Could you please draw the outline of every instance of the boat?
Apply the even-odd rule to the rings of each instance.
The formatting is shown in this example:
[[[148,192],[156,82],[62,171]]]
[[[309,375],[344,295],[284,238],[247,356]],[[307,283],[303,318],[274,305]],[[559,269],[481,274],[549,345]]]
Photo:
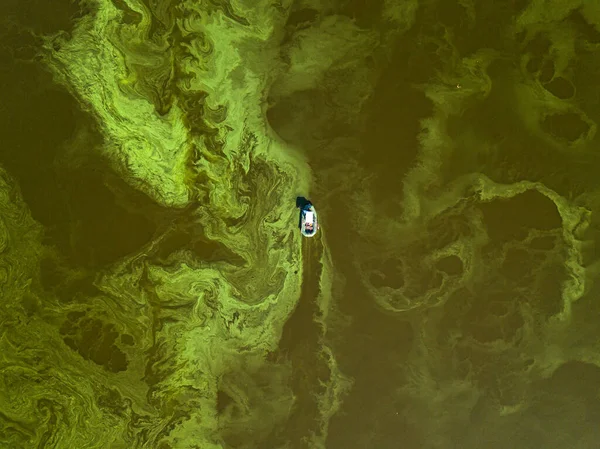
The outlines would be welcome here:
[[[319,228],[316,211],[312,203],[308,202],[301,208],[300,215],[300,229],[303,236],[308,237],[313,237],[316,233]]]

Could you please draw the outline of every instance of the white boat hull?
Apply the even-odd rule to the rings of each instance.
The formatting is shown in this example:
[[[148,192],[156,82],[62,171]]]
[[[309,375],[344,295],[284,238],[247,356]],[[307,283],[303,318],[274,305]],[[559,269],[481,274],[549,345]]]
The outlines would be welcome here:
[[[319,228],[318,219],[317,213],[311,204],[310,209],[311,210],[301,209],[300,229],[303,236],[308,237],[313,237],[317,232]],[[310,224],[312,220],[312,227]]]

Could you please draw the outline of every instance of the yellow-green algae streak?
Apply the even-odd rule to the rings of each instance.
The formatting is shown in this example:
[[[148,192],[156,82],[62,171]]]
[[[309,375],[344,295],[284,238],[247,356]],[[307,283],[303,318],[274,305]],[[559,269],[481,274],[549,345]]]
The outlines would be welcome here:
[[[42,245],[43,231],[30,215],[15,181],[2,170],[0,187],[3,313],[0,411],[3,422],[0,446],[10,448],[203,448],[249,447],[267,443],[291,414],[296,400],[290,387],[291,367],[285,358],[268,356],[276,352],[283,326],[300,300],[303,269],[301,238],[296,229],[295,195],[310,193],[311,173],[303,156],[277,139],[265,122],[265,96],[275,74],[281,71],[276,46],[287,8],[267,1],[233,3],[219,7],[213,2],[194,1],[148,6],[144,1],[85,1],[87,13],[79,19],[72,34],[62,33],[45,38],[44,61],[58,83],[66,87],[95,122],[102,139],[96,148],[82,147],[77,135],[67,147],[63,163],[73,165],[92,154],[109,164],[129,186],[145,194],[162,207],[186,210],[208,241],[217,242],[226,258],[204,261],[185,248],[171,253],[159,266],[147,258],[171,234],[168,227],[137,252],[95,271],[92,292],[78,290],[75,301],[41,294],[39,263],[60,258],[53,247]],[[346,384],[327,345],[321,344],[315,356],[329,368],[314,396],[319,412],[313,429],[295,442],[323,448],[329,418],[334,414]],[[305,48],[297,54],[298,71],[311,72],[301,80],[316,83],[319,71],[331,66],[345,49],[335,45],[321,47],[316,33],[306,44],[320,49]],[[316,321],[325,333],[324,321],[330,302],[331,265],[323,234],[319,259]],[[62,273],[72,281],[87,276],[83,268]],[[347,23],[346,40],[366,41]],[[302,67],[309,54],[310,68]]]

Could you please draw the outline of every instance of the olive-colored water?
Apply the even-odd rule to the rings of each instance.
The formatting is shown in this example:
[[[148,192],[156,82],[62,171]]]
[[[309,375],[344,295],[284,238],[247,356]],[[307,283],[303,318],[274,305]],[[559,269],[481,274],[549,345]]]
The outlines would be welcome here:
[[[600,10],[594,2],[505,0],[263,1],[20,1],[4,0],[0,10],[0,448],[313,449],[600,448],[600,365],[597,244],[600,189],[597,126],[600,120]],[[313,240],[298,238],[295,195],[308,195],[318,211],[322,229]],[[227,83],[207,81],[216,73],[229,72]],[[217,30],[235,30],[217,40]]]

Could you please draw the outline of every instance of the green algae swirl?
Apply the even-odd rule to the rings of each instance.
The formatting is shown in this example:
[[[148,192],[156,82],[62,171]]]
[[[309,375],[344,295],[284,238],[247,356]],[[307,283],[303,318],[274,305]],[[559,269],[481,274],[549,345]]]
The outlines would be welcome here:
[[[49,15],[35,2],[0,4],[0,59],[10,62],[0,72],[3,87],[0,164],[0,449],[187,449],[462,448],[597,447],[600,369],[598,278],[598,89],[594,74],[600,70],[600,9],[594,2],[578,0],[432,1],[256,0],[81,0],[54,4]],[[294,201],[301,194],[313,200],[323,220],[322,232],[309,241],[300,237]]]
[[[266,119],[265,96],[278,75],[292,70],[299,89],[317,81],[321,72],[347,57],[352,48],[332,44],[306,67],[302,65],[321,43],[318,29],[307,38],[292,64],[282,64],[276,49],[289,9],[266,1],[253,4],[205,2],[158,3],[82,1],[84,9],[71,33],[60,32],[44,37],[42,59],[57,84],[68,90],[92,124],[82,124],[54,162],[66,177],[80,171],[100,180],[104,194],[128,207],[169,217],[153,227],[145,243],[137,251],[108,259],[99,255],[110,242],[94,243],[74,221],[68,248],[79,247],[89,238],[86,263],[76,266],[57,247],[44,241],[42,227],[32,219],[14,181],[2,171],[1,279],[6,299],[1,364],[4,399],[0,411],[3,426],[0,443],[3,447],[76,448],[163,448],[288,447],[286,441],[311,441],[312,447],[323,447],[328,421],[339,407],[339,397],[348,382],[337,368],[335,357],[319,338],[310,341],[322,372],[306,405],[299,405],[291,386],[292,361],[277,347],[286,323],[301,298],[317,303],[303,327],[323,336],[330,299],[331,262],[324,235],[316,244],[321,250],[311,256],[314,287],[308,294],[301,289],[307,255],[302,254],[294,202],[297,194],[309,195],[312,176],[305,157],[271,131]],[[295,437],[279,435],[278,430],[298,407],[311,408],[315,418]],[[343,22],[338,27],[347,30],[340,43],[353,38],[354,29]],[[90,191],[86,208],[103,199]],[[323,26],[335,34],[335,21]],[[97,227],[99,240],[103,236],[102,221]],[[134,200],[125,200],[122,193],[128,191]]]

